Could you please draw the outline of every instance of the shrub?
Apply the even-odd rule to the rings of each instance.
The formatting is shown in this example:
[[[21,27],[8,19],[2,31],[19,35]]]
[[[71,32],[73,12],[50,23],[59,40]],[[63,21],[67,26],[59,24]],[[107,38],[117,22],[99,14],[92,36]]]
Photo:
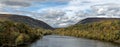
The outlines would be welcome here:
[[[113,42],[120,39],[120,20],[106,20],[104,21],[96,22],[84,24],[79,24],[71,26],[67,28],[61,28],[54,31],[55,33],[53,34],[65,35],[69,36],[82,37],[93,39],[97,39],[107,41],[112,41]]]

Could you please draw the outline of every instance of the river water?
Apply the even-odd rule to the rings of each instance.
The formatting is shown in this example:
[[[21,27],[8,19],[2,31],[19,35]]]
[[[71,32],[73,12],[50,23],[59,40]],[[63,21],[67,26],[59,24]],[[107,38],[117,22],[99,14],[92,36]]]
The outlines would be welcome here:
[[[41,39],[30,45],[29,47],[120,47],[120,45],[111,43],[109,42],[104,42],[96,40],[85,39],[83,38],[78,38],[66,36],[52,35],[47,35],[49,36],[45,36]]]

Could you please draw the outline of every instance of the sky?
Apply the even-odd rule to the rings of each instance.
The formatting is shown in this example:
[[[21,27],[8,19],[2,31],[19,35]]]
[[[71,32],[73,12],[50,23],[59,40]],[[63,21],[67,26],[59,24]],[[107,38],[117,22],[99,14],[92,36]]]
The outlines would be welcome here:
[[[110,17],[115,18],[119,18],[120,16],[120,0],[0,0],[0,13],[3,14],[15,14],[27,16],[32,17],[32,18],[40,20],[45,22],[51,26],[57,28],[61,27],[65,27],[76,24],[78,22],[83,19],[90,17],[97,17],[112,18]]]

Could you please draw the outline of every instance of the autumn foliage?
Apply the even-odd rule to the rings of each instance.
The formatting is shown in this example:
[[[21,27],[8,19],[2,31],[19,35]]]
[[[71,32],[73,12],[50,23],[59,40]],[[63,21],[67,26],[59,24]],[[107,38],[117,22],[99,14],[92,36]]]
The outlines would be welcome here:
[[[117,44],[119,39],[120,41],[120,20],[105,20],[103,21],[90,23],[84,24],[79,24],[71,26],[67,28],[63,28],[55,30],[55,34],[64,35],[70,36],[81,37],[93,39],[95,39],[99,40],[97,39],[106,41],[117,42]]]

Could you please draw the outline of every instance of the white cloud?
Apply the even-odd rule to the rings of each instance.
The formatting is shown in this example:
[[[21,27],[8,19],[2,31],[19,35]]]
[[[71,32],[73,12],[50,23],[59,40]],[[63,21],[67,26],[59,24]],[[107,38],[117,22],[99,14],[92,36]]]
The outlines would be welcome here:
[[[21,8],[25,7],[29,7],[33,5],[34,8],[34,4],[32,4],[36,2],[41,3],[50,2],[54,2],[55,3],[56,2],[61,3],[71,1],[69,0],[1,0],[0,3],[1,8],[2,7],[7,7],[14,8],[18,8],[23,7]],[[41,5],[40,3],[38,6]],[[2,5],[3,6],[1,6],[1,5]]]
[[[29,3],[34,2],[67,2],[71,0],[9,0],[10,1],[21,2],[31,2]],[[3,1],[8,1],[8,0],[0,0]]]
[[[82,19],[89,17],[107,17],[105,18],[110,17],[119,17],[120,16],[119,12],[120,14],[120,10],[116,11],[115,9],[109,10],[111,11],[105,9],[111,9],[111,6],[117,9],[119,9],[119,7],[115,7],[115,6],[119,6],[119,4],[120,0],[108,0],[110,1],[102,0],[71,0],[67,5],[63,6],[52,7],[48,8],[43,8],[41,11],[41,9],[36,12],[45,12],[45,11],[48,13],[44,13],[46,16],[43,18],[44,20],[45,21],[51,25],[51,26],[56,27],[64,27],[75,24],[76,23]],[[94,8],[92,7],[97,5],[101,5],[101,6],[100,8],[98,7],[99,8],[94,7]],[[102,7],[103,6],[105,5],[106,6],[110,6],[106,8]],[[62,14],[61,13],[61,12],[65,13],[60,16],[57,15]],[[105,15],[100,15],[102,14],[105,13]],[[100,4],[104,4],[102,5]],[[44,11],[42,10],[46,10]],[[100,14],[98,13],[102,13]],[[112,5],[113,4],[115,5]],[[56,13],[57,11],[57,14]],[[48,17],[50,18],[47,18]],[[45,20],[46,19],[48,20]],[[60,20],[57,20],[58,19]]]
[[[119,4],[120,0],[108,0],[110,1],[106,0],[10,0],[11,1],[25,3],[25,4],[19,4],[19,3],[16,5],[12,4],[12,5],[8,3],[10,3],[12,2],[7,3],[5,2],[1,3],[3,4],[0,3],[0,6],[5,6],[0,8],[3,8],[7,6],[12,6],[14,8],[16,6],[19,8],[18,6],[23,7],[29,7],[29,5],[25,5],[27,3],[31,4],[33,2],[41,2],[39,3],[43,2],[61,2],[61,3],[65,2],[67,3],[68,1],[68,4],[58,6],[54,7],[51,7],[43,8],[37,11],[28,12],[24,11],[19,11],[14,9],[14,11],[10,13],[12,13],[16,12],[16,14],[22,14],[29,15],[29,16],[39,20],[41,20],[47,23],[53,27],[64,27],[75,24],[76,23],[82,19],[89,17],[120,17],[120,8],[119,10],[120,2]],[[4,1],[8,1],[9,0],[4,0]],[[34,4],[31,5],[34,7]],[[41,4],[37,4],[39,5]]]

